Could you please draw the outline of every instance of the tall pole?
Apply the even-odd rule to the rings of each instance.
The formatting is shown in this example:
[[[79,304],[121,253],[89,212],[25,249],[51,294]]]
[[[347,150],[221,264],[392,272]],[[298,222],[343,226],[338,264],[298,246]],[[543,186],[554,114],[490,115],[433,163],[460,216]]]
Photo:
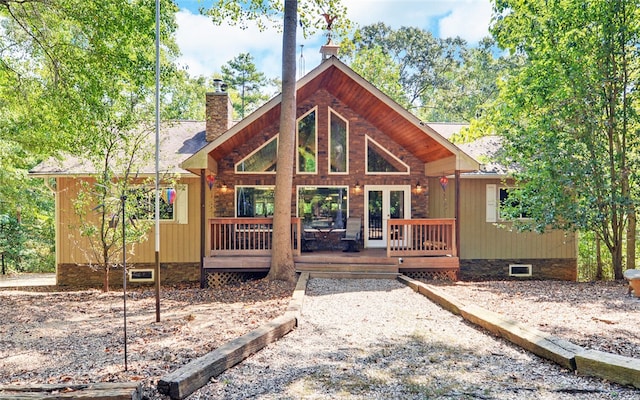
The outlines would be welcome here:
[[[155,53],[156,57],[155,62],[155,279],[156,315],[156,322],[160,322],[160,259],[159,255],[160,247],[160,200],[159,169],[160,119],[160,92],[159,94],[160,81],[160,0],[155,0]]]
[[[127,197],[124,195],[121,196],[122,210],[122,236],[123,278],[123,312],[124,322],[123,320],[124,328],[124,370],[128,372],[128,365],[127,358],[128,360],[127,345],[127,310],[126,306],[127,292],[127,275],[126,252],[126,241],[125,212],[125,206]]]

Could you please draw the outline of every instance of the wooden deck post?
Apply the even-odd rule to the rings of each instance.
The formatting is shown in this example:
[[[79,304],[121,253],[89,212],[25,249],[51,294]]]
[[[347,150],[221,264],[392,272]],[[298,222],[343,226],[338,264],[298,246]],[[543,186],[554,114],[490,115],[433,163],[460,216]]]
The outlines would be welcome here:
[[[460,258],[460,232],[461,228],[460,217],[460,170],[456,169],[455,172],[455,222],[456,220],[455,227],[455,244],[456,256]]]
[[[206,280],[204,266],[204,260],[206,249],[206,230],[207,226],[206,213],[206,204],[205,185],[206,187],[205,179],[205,175],[206,171],[203,169],[200,170],[200,288],[206,288]]]

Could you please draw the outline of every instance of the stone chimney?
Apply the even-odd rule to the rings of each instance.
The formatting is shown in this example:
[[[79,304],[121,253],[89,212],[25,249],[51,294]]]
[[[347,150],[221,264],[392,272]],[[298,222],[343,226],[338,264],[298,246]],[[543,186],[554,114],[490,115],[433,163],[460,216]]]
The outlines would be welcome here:
[[[214,79],[214,92],[206,92],[206,141],[211,142],[228,130],[232,125],[232,116],[233,108],[227,90],[227,85],[223,83],[221,79]]]

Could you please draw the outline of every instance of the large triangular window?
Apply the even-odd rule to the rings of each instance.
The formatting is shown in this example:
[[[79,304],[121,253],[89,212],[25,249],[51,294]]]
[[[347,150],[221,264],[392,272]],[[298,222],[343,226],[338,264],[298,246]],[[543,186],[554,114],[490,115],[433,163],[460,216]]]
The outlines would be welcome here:
[[[369,174],[401,174],[399,175],[409,174],[410,170],[409,166],[378,143],[369,137],[367,135],[366,140],[366,173]]]
[[[235,169],[236,173],[275,173],[276,169],[277,159],[278,135],[275,136],[235,165]]]
[[[302,174],[315,173],[317,172],[317,150],[318,146],[317,135],[317,116],[316,107],[297,120],[297,172]]]

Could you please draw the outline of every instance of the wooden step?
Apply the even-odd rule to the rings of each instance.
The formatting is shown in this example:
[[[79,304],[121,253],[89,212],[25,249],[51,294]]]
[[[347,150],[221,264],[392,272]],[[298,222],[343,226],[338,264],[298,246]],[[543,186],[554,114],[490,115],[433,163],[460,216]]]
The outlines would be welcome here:
[[[387,273],[365,272],[345,272],[317,271],[315,272],[309,272],[309,277],[312,278],[339,279],[396,279],[400,275],[397,273]]]
[[[357,273],[387,273],[398,274],[398,265],[368,264],[334,264],[308,263],[296,263],[296,271],[301,272],[334,272]]]
[[[294,257],[294,261],[297,263],[314,264],[316,263],[321,264],[339,264],[343,265],[350,264],[350,265],[357,264],[380,265],[397,265],[398,263],[397,258],[393,258],[369,256],[358,256],[359,253],[341,253],[337,255],[322,254],[316,255],[303,254],[303,255]]]

